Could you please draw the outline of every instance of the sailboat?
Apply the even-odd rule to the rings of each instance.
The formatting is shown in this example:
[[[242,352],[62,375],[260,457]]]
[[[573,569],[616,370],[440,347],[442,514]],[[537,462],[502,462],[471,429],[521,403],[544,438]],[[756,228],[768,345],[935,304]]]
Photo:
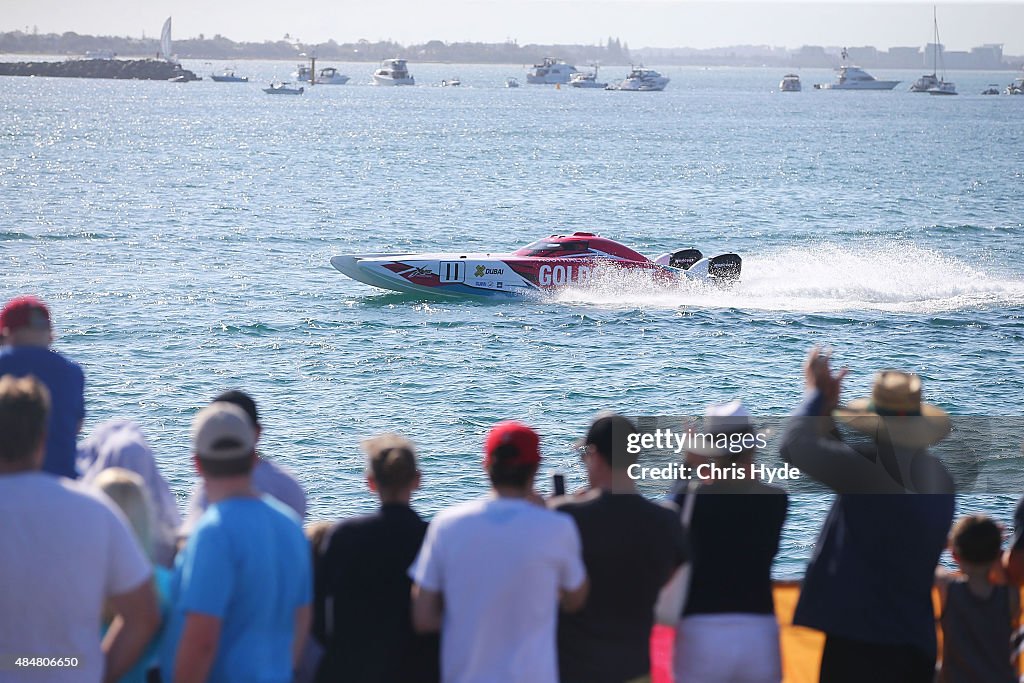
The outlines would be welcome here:
[[[168,17],[164,23],[162,28],[160,42],[160,49],[158,58],[176,65],[178,61],[172,53],[171,34],[171,17]]]
[[[922,75],[909,89],[913,92],[924,92],[934,95],[957,95],[955,84],[944,80],[944,67],[942,67],[942,79],[938,75],[942,61],[937,23],[936,9],[933,5],[933,25],[934,29],[933,50],[933,70],[931,74]]]

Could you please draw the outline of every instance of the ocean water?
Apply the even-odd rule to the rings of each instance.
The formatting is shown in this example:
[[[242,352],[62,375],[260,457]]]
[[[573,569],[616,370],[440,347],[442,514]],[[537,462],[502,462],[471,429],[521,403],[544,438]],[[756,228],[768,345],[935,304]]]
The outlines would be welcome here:
[[[572,489],[585,483],[573,442],[600,408],[646,415],[700,414],[708,403],[741,397],[758,416],[785,415],[802,396],[801,362],[811,344],[827,344],[851,371],[844,396],[866,395],[874,369],[897,366],[922,374],[926,398],[957,415],[1018,416],[1024,391],[1024,267],[1020,253],[1024,98],[978,96],[987,83],[1006,85],[1013,73],[955,73],[961,97],[939,98],[905,92],[917,72],[877,72],[905,83],[884,93],[814,91],[810,84],[832,79],[827,70],[803,70],[804,93],[779,93],[777,69],[664,68],[673,81],[663,93],[622,93],[526,85],[523,66],[410,65],[420,87],[368,88],[372,64],[339,64],[354,80],[347,86],[316,86],[301,97],[269,97],[259,88],[294,69],[285,62],[239,62],[250,84],[131,82],[5,77],[0,105],[0,296],[38,292],[54,309],[58,349],[82,363],[87,372],[88,431],[102,420],[121,416],[139,421],[181,501],[194,479],[188,451],[190,419],[197,409],[224,388],[244,388],[258,400],[264,424],[263,452],[295,471],[309,492],[312,519],[328,519],[371,509],[358,441],[382,429],[404,432],[420,447],[426,480],[415,504],[428,514],[486,490],[479,456],[484,433],[498,419],[521,418],[542,432],[546,474],[564,469]],[[331,255],[375,251],[505,251],[547,234],[592,230],[651,255],[694,245],[707,253],[734,251],[745,257],[742,282],[733,291],[658,290],[627,277],[542,300],[507,303],[439,302],[375,290],[331,269]],[[799,576],[830,502],[827,495],[794,499],[775,573]],[[1015,495],[963,497],[960,510],[983,509],[1007,521]],[[186,62],[205,76],[224,63]],[[998,457],[1021,460],[1018,442]],[[607,66],[601,77],[622,77],[626,69]],[[525,84],[516,90],[501,87],[514,74]],[[458,75],[462,88],[435,87]]]

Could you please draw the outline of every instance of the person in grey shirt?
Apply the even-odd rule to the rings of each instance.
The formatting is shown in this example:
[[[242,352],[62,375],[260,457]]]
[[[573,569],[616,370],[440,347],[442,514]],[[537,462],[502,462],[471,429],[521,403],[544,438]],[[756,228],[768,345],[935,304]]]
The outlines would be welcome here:
[[[306,493],[294,476],[287,470],[258,455],[257,461],[252,473],[252,486],[257,492],[269,495],[294,510],[301,520],[305,521],[306,505]],[[204,484],[200,480],[193,489],[189,501],[185,520],[178,534],[179,538],[187,537],[198,522],[208,506],[208,502]],[[249,395],[241,391],[233,390],[222,393],[213,400],[231,403],[243,409],[251,419],[256,429],[257,447],[262,430],[256,403]]]

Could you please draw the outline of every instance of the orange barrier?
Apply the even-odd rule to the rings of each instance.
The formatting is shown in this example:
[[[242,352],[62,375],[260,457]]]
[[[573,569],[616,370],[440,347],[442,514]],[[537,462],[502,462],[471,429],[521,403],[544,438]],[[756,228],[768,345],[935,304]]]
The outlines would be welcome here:
[[[820,631],[793,625],[792,620],[799,597],[800,581],[776,581],[773,586],[776,617],[780,628],[780,642],[783,671],[783,683],[817,683],[825,637]],[[672,672],[672,653],[675,635],[672,627],[656,626],[651,637],[652,683],[673,683]],[[941,613],[941,601],[938,589],[933,589],[932,596],[935,613],[939,653],[942,649],[942,634],[938,619]],[[1017,661],[1018,674],[1024,675],[1024,656]],[[1021,598],[1024,605],[1024,588],[1021,588]]]

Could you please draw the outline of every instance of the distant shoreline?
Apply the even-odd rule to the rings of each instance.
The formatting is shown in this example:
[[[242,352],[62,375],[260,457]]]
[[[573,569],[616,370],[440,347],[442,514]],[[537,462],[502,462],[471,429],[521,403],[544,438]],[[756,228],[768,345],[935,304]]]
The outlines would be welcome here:
[[[615,36],[594,45],[521,45],[516,42],[492,43],[429,41],[423,44],[406,46],[390,41],[338,43],[333,40],[315,45],[301,44],[291,39],[260,42],[236,42],[218,34],[209,39],[201,34],[198,38],[174,40],[174,51],[179,59],[206,60],[304,60],[308,54],[316,54],[319,61],[334,61],[375,63],[387,58],[400,57],[415,63],[533,65],[547,56],[581,66],[595,63],[605,66],[627,66],[640,63],[670,66],[697,66],[799,68],[834,68],[840,65],[841,46],[805,46],[793,50],[762,45],[746,45],[705,49],[681,48],[632,48]],[[72,32],[61,34],[39,34],[13,31],[0,33],[0,54],[27,56],[61,56],[72,58],[103,51],[127,60],[153,57],[159,50],[158,39],[80,35]],[[1024,56],[1003,55],[1000,46],[986,45],[963,52],[947,51],[944,56],[946,70],[1011,71],[1024,67]],[[850,60],[865,68],[917,69],[927,68],[924,47],[893,47],[886,49],[863,46],[849,48]]]

